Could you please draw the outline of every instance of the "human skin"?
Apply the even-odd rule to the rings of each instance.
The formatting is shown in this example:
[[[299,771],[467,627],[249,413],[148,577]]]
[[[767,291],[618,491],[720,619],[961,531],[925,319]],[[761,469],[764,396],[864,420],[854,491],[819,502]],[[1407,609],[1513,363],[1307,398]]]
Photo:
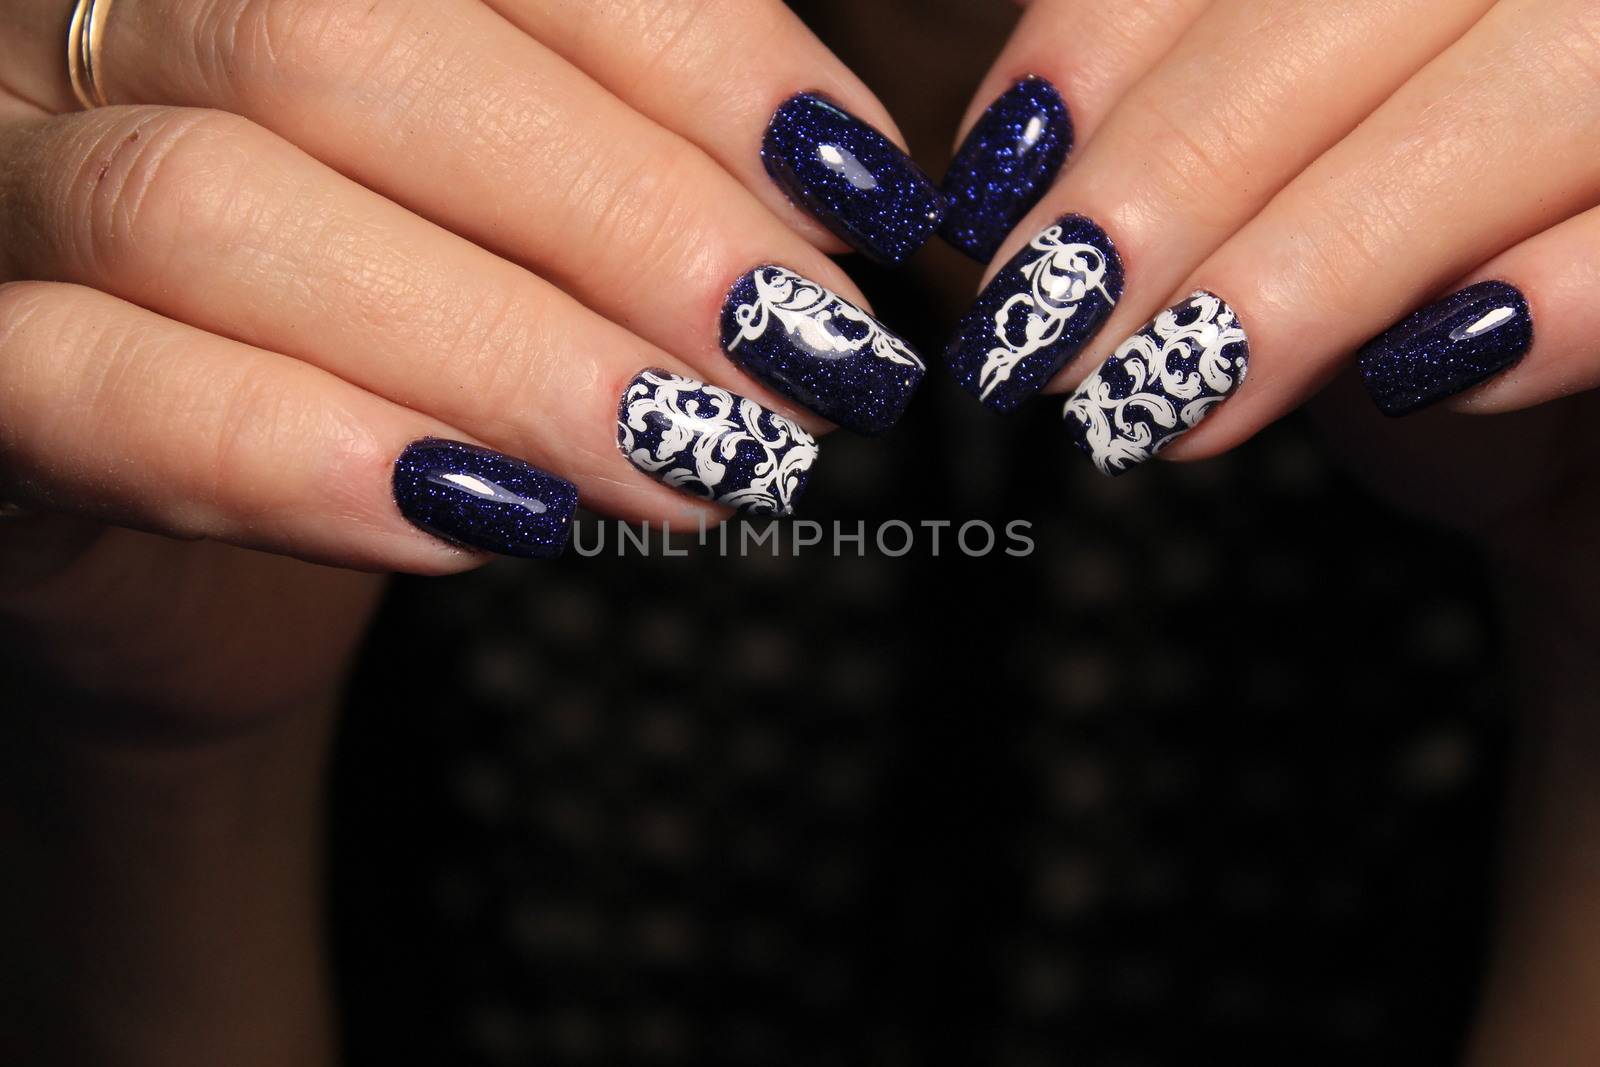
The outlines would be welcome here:
[[[133,240],[76,259],[70,218],[35,217],[8,248],[7,339],[105,336],[151,340],[157,356],[183,364],[127,406],[186,411],[183,382],[213,383],[219,352],[287,373],[273,408],[300,397],[311,433],[349,442],[364,493],[321,498],[273,475],[295,443],[265,438],[251,479],[181,465],[187,444],[162,423],[144,429],[108,411],[97,438],[69,420],[33,419],[66,375],[35,373],[31,404],[4,417],[4,495],[47,513],[0,524],[0,600],[12,662],[47,694],[9,722],[34,773],[9,775],[5,844],[51,877],[9,887],[21,916],[92,871],[105,889],[106,929],[76,930],[69,908],[5,932],[6,958],[52,962],[0,1026],[32,1062],[314,1062],[335,1057],[315,903],[318,759],[343,672],[382,582],[348,567],[450,574],[482,561],[399,523],[381,477],[396,450],[416,436],[443,433],[486,442],[574,480],[592,505],[626,518],[687,521],[725,514],[668,492],[621,461],[608,435],[615,390],[640,365],[675,367],[757,398],[817,431],[825,426],[728,366],[709,329],[726,282],[755,261],[785,261],[859,302],[859,294],[824,255],[845,248],[771,189],[755,161],[682,129],[692,108],[638,89],[637,69],[567,5],[526,2],[481,45],[496,55],[534,40],[603,87],[609,113],[652,144],[671,145],[679,179],[637,195],[550,179],[618,228],[616,241],[594,241],[563,204],[475,214],[485,204],[526,203],[527,163],[490,138],[508,127],[560,133],[559,115],[498,115],[473,146],[448,145],[413,175],[390,173],[358,130],[329,127],[261,62],[237,85],[198,65],[135,58],[172,24],[217,28],[229,6],[209,4],[210,22],[168,1],[119,0],[139,31],[110,80],[118,102],[210,108],[202,117],[116,110],[72,118],[59,63],[62,14],[49,5],[0,3],[0,71],[21,71],[3,115],[16,190],[38,177],[94,184],[101,152],[126,162],[119,188],[142,189],[163,177],[136,169],[167,155],[113,152],[132,133],[191,152],[188,175],[215,175],[239,152],[252,166],[223,173],[269,211],[299,196],[336,235],[330,263],[294,259],[295,229],[228,283],[215,252],[235,218],[184,209],[239,201],[214,192],[189,200],[180,181],[150,231],[185,235],[189,249]],[[1428,32],[1342,34],[1313,20],[1351,14],[1334,4],[1148,3],[1037,2],[974,101],[969,123],[1012,76],[1029,71],[1057,79],[1074,114],[1078,147],[1063,176],[995,258],[1002,263],[1049,217],[1080,210],[1105,220],[1129,264],[1129,291],[1101,332],[1050,388],[1066,392],[1166,302],[1198,285],[1225,291],[1253,336],[1250,382],[1164,456],[1197,460],[1238,445],[1349,367],[1356,348],[1431,297],[1479,278],[1515,274],[1540,314],[1537,346],[1520,370],[1450,404],[1483,413],[1526,407],[1592,385],[1584,275],[1592,176],[1578,150],[1596,113],[1583,34],[1553,34],[1552,19],[1586,27],[1580,7],[1500,3],[1490,53],[1510,39],[1547,43],[1517,57],[1550,81],[1471,91],[1415,79],[1483,67],[1466,45],[1490,4],[1361,4],[1362,18]],[[1600,806],[1589,778],[1595,580],[1584,563],[1594,530],[1583,397],[1503,421],[1426,417],[1391,424],[1346,389],[1321,405],[1330,437],[1401,502],[1478,533],[1518,592],[1531,697],[1502,951],[1474,1054],[1476,1063],[1576,1062],[1595,1041],[1584,1006],[1599,987],[1594,872],[1577,849]],[[831,56],[793,27],[770,38],[805,74],[887,130],[890,119]],[[1316,27],[1351,50],[1375,39],[1390,76],[1339,89],[1293,45]],[[643,256],[664,276],[689,278],[690,296],[632,306],[598,284]],[[259,983],[218,997],[196,1030],[140,1024],[191,1001],[195,968]],[[382,40],[417,71],[451,71],[442,53],[407,52],[405,35],[334,20],[321,48]],[[309,276],[330,294],[323,318],[289,335],[273,298]],[[485,93],[429,78],[420,103],[449,131]],[[429,412],[428,358],[482,371],[448,410]],[[1318,197],[1357,207],[1374,185],[1420,211],[1414,219],[1336,215]],[[1209,54],[1233,33],[1193,34],[1201,19],[1252,28],[1254,65]],[[43,833],[26,817],[76,782],[77,818]],[[243,929],[223,958],[205,935],[149,953],[165,930]],[[133,844],[165,857],[153,881],[122,880]],[[106,453],[140,455],[159,477],[111,478]],[[348,380],[394,352],[416,356],[394,379]],[[1561,188],[1561,195],[1469,199],[1520,188],[1529,170]],[[489,164],[469,174],[501,189],[462,191],[453,153]],[[684,71],[737,53],[674,45]],[[1475,134],[1512,144],[1480,158],[1455,139]],[[314,344],[340,322],[358,322],[332,354]],[[260,483],[262,495],[207,496],[226,481]],[[1506,116],[1542,108],[1556,120],[1529,131]],[[419,276],[433,283],[370,293],[361,284]],[[98,231],[115,235],[127,201],[113,197]],[[141,1014],[110,1011],[130,989],[150,997]],[[593,4],[626,17],[673,5]],[[1231,94],[1202,92],[1224,61]],[[285,288],[252,284],[279,259]],[[1206,131],[1157,151],[1168,130]],[[101,937],[128,937],[126,953],[107,954]],[[733,20],[732,43],[764,36]],[[492,279],[480,292],[454,287],[465,276]],[[205,924],[178,921],[203,898]],[[661,23],[648,41],[685,40]],[[541,407],[547,390],[579,401]]]
[[[1587,149],[1600,122],[1596,9],[1586,4],[1469,1],[1338,4],[1241,0],[1104,7],[1071,0],[1034,0],[973,99],[963,130],[1021,73],[1056,81],[1076,123],[1077,147],[1061,175],[1000,247],[983,281],[990,284],[1038,229],[1069,212],[1102,224],[1124,259],[1127,289],[1093,340],[1067,353],[1045,396],[1121,381],[1096,371],[1152,314],[1196,289],[1222,294],[1249,335],[1249,373],[1190,433],[1173,435],[1161,458],[1185,463],[1231,450],[1307,400],[1348,467],[1401,507],[1473,533],[1491,553],[1509,615],[1524,698],[1517,769],[1508,817],[1498,947],[1467,1061],[1475,1065],[1589,1062],[1599,1041],[1592,1005],[1600,991],[1600,922],[1593,906],[1600,873],[1588,857],[1600,800],[1595,783],[1595,640],[1600,637],[1600,587],[1589,549],[1600,530],[1591,427],[1600,347],[1596,347],[1600,169]],[[1436,336],[1409,350],[1385,330],[1432,302],[1486,282],[1508,283],[1526,299],[1510,351],[1468,353]],[[1113,474],[1137,466],[1108,458],[1103,437],[1079,442]],[[1394,387],[1420,368],[1426,375],[1409,396]],[[1356,380],[1357,351],[1371,398]]]
[[[796,92],[819,91],[883,133],[873,145],[883,174],[897,168],[894,124],[868,90],[779,2],[539,4],[124,0],[108,26],[102,76],[111,107],[78,112],[61,59],[70,4],[0,2],[0,367],[0,630],[5,637],[7,767],[0,841],[27,878],[5,886],[0,1058],[35,1063],[324,1063],[336,1057],[318,901],[321,770],[343,679],[389,573],[458,574],[490,558],[411,523],[390,488],[396,459],[411,441],[440,437],[489,447],[570,483],[590,509],[620,518],[691,525],[730,514],[709,492],[680,493],[647,476],[618,449],[618,406],[625,384],[651,367],[734,392],[815,434],[831,428],[738,366],[720,346],[722,300],[742,273],[775,263],[863,306],[866,301],[830,256],[848,247],[771,179],[761,151],[768,117]]]

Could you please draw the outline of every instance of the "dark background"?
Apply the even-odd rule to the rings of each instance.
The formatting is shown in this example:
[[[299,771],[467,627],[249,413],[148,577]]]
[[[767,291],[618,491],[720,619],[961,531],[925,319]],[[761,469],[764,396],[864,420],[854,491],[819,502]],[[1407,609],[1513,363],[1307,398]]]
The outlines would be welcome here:
[[[1196,466],[1157,465],[1111,483],[1066,449],[1051,404],[1011,420],[994,418],[936,373],[905,424],[881,443],[831,437],[804,512],[818,521],[1031,519],[1039,549],[1034,558],[882,557],[567,559],[553,565],[502,564],[460,579],[398,584],[357,676],[335,773],[335,924],[350,1046],[356,1061],[486,1064],[1174,1064],[1196,1062],[1449,1063],[1463,1038],[1483,961],[1510,695],[1484,564],[1466,543],[1396,515],[1340,473],[1307,423],[1292,419],[1228,458]],[[1015,19],[1007,4],[962,0],[793,4],[880,94],[933,174],[940,173],[965,102]],[[853,266],[882,317],[934,355],[977,283],[977,269],[937,247],[897,276]]]

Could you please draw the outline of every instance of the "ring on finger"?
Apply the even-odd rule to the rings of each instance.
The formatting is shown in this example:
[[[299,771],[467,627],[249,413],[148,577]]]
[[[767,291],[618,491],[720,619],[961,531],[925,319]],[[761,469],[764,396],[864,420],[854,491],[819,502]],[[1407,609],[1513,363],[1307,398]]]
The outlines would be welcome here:
[[[105,28],[114,0],[76,0],[69,28],[67,51],[68,72],[73,91],[81,106],[86,110],[107,106],[109,102],[100,79]]]

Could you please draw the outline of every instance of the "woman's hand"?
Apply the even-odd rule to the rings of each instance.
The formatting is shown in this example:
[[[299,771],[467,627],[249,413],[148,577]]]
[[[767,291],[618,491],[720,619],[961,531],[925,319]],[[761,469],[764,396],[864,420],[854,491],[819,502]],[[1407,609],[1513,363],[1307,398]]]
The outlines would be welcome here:
[[[1592,842],[1600,819],[1594,646],[1600,635],[1600,570],[1591,561],[1600,526],[1600,440],[1593,431],[1600,398],[1600,156],[1600,8],[1587,0],[1156,0],[1106,7],[1077,0],[1034,0],[968,116],[974,133],[945,187],[954,202],[945,234],[981,258],[994,254],[986,289],[947,352],[956,375],[991,407],[1009,411],[1038,393],[1067,393],[1066,432],[1105,474],[1122,474],[1155,456],[1197,460],[1233,449],[1347,372],[1318,409],[1354,467],[1401,502],[1481,534],[1503,561],[1529,693],[1518,788],[1510,819],[1501,948],[1470,1063],[1578,1062],[1592,1057],[1600,939]],[[1047,148],[1070,108],[1081,148],[1056,181]],[[1049,79],[1059,96],[1036,81],[998,97],[1025,74]]]
[[[1410,415],[1431,405],[1480,415],[1529,409],[1600,385],[1600,305],[1591,298],[1600,276],[1600,164],[1586,148],[1600,131],[1600,11],[1581,0],[1386,0],[1382,3],[1150,0],[1111,11],[1075,0],[1034,0],[971,107],[966,142],[944,188],[953,202],[944,233],[976,256],[995,253],[984,291],[946,352],[956,376],[993,408],[1010,411],[1037,394],[1067,393],[1066,433],[1104,473],[1121,475],[1159,453],[1176,460],[1206,459],[1237,446],[1359,365],[1370,399],[1365,412],[1340,404],[1332,422],[1367,472],[1409,503],[1487,533],[1563,586],[1588,553],[1545,553],[1540,546],[1581,542],[1597,525],[1573,481],[1587,472],[1590,447],[1573,437],[1591,402],[1549,406],[1507,428],[1478,420],[1408,419],[1409,426],[1382,425],[1369,414]],[[1056,179],[1053,157],[1017,151],[1017,130],[1042,145],[1075,139],[1080,146]]]
[[[1074,392],[1066,411],[1068,433],[1106,473],[1121,474],[1169,446],[1172,459],[1198,459],[1230,449],[1308,399],[1357,356],[1377,405],[1396,416],[1438,402],[1481,413],[1517,410],[1600,384],[1599,313],[1590,295],[1600,272],[1600,163],[1588,149],[1600,131],[1600,11],[1582,0],[1388,0],[1378,3],[1151,0],[1110,10],[1073,0],[1037,0],[979,95],[986,102],[1023,74],[1039,75],[1059,86],[1083,147],[1025,218],[1015,216],[1044,186],[1039,174],[1003,204],[975,192],[1005,154],[969,151],[948,190],[981,255],[997,230],[1016,227],[998,246],[988,288],[948,352],[956,373],[992,406],[1008,410],[1036,392]],[[974,107],[975,145],[1004,146],[1018,114],[1015,92],[985,118]],[[1421,307],[1427,310],[1394,332],[1385,331]]]
[[[0,1059],[34,1063],[333,1063],[336,1057],[320,896],[320,781],[343,673],[380,588],[369,572],[456,573],[498,553],[546,557],[562,550],[578,499],[605,515],[682,524],[794,507],[830,423],[877,433],[897,420],[924,373],[919,357],[871,319],[829,254],[853,246],[888,264],[904,259],[938,226],[943,199],[886,135],[889,119],[867,90],[776,0],[117,0],[93,54],[94,84],[114,106],[79,112],[62,62],[70,0],[0,0],[0,512],[0,704],[0,846],[27,875],[1,888]]]
[[[29,511],[284,554],[337,567],[442,575],[478,564],[483,550],[542,557],[561,551],[577,501],[618,518],[691,524],[739,510],[784,514],[803,491],[817,453],[813,434],[837,424],[875,434],[895,422],[923,374],[919,358],[860,309],[860,294],[827,255],[853,245],[885,263],[902,260],[938,226],[943,199],[893,142],[883,108],[778,0],[561,2],[534,0],[119,0],[109,16],[95,74],[112,107],[79,113],[61,60],[69,5],[0,0],[0,500]],[[36,588],[38,526],[0,523],[11,578]],[[168,546],[120,535],[111,570],[140,575],[146,551],[172,563]]]

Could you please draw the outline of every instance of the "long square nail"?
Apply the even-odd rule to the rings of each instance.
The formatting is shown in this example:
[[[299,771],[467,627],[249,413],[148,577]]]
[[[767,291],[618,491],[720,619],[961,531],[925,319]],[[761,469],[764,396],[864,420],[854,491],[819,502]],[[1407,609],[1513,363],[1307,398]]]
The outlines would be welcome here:
[[[553,558],[561,555],[567,543],[578,500],[578,489],[571,483],[514,458],[484,448],[460,442],[431,438],[411,443],[398,459],[393,471],[393,493],[400,512],[413,525],[454,544],[516,557]]]
[[[824,287],[782,267],[768,265],[750,272],[736,282],[723,306],[721,343],[733,362],[780,393],[835,424],[872,436],[887,431],[900,419],[925,374],[924,362],[907,344],[865,311]]]
[[[1233,310],[1217,295],[1202,291],[1161,314],[1121,346],[1068,400],[1064,414],[1072,439],[1104,474],[1117,476],[1145,462],[1199,424],[1219,403],[1231,396],[1246,379],[1249,357],[1249,341]]]
[[[1039,234],[1001,269],[960,322],[945,357],[958,382],[993,410],[1013,412],[1040,390],[1093,338],[1115,307],[1123,292],[1124,276],[1121,259],[1106,232],[1085,216],[1068,215]]]
[[[852,247],[876,261],[891,266],[902,263],[924,245],[943,220],[946,202],[930,178],[897,146],[877,130],[818,93],[800,93],[780,106],[770,121],[763,140],[762,157],[768,173],[787,195]]]
[[[1023,78],[993,102],[976,123],[952,162],[941,187],[949,206],[940,234],[947,242],[978,261],[988,263],[1008,235],[1039,202],[1051,186],[1073,147],[1074,129],[1067,106],[1055,86],[1041,77]]]
[[[1486,281],[1458,292],[1417,312],[1370,343],[1359,354],[1358,362],[1365,387],[1384,415],[1405,416],[1468,390],[1520,362],[1532,346],[1534,336],[1532,314],[1522,291],[1502,281]]]
[[[622,453],[641,471],[680,491],[750,514],[787,516],[803,493],[819,451],[814,438],[791,420],[723,389],[654,368],[638,374],[625,389],[619,405],[617,441]]]

